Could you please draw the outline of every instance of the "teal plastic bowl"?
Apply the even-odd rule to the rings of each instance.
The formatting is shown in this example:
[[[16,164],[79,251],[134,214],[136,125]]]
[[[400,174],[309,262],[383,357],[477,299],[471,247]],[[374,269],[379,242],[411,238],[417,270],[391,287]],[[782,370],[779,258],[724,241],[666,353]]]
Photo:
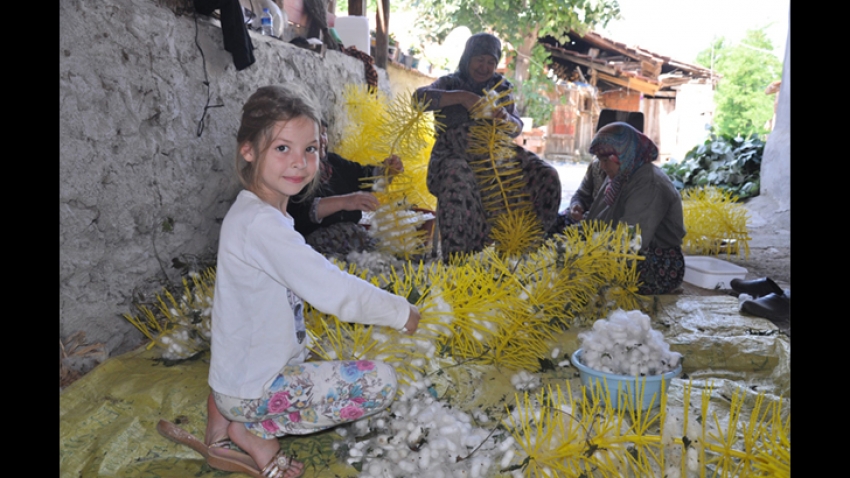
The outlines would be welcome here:
[[[610,398],[610,403],[618,409],[626,406],[629,400],[633,403],[640,403],[642,411],[648,409],[652,403],[653,408],[660,406],[662,385],[666,393],[671,380],[681,374],[682,369],[681,364],[674,370],[662,374],[643,377],[636,377],[603,372],[592,369],[580,362],[583,349],[578,349],[571,357],[572,364],[579,370],[582,383],[589,391],[596,391],[597,387],[601,387],[602,393],[608,393]],[[642,396],[637,397],[637,392],[642,390]],[[616,394],[616,401],[610,394]]]

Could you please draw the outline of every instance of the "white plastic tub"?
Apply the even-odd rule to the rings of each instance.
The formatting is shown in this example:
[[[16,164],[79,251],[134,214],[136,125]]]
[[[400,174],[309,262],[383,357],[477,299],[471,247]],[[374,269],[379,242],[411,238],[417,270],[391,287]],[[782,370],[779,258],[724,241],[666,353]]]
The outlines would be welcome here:
[[[711,289],[730,289],[730,283],[733,278],[744,279],[747,273],[747,269],[717,258],[705,256],[685,256],[685,270],[684,281],[702,288]]]

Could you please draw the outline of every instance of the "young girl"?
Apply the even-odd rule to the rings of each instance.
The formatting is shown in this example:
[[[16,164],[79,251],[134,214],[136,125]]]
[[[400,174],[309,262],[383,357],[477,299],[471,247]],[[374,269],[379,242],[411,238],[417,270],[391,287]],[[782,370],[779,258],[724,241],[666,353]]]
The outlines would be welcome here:
[[[312,96],[297,86],[269,86],[258,89],[245,104],[237,137],[237,172],[244,187],[223,221],[220,235],[213,312],[207,425],[204,444],[194,443],[162,423],[160,431],[202,453],[212,467],[259,477],[292,478],[302,475],[304,465],[282,454],[277,436],[308,434],[377,413],[390,405],[398,389],[394,368],[381,362],[363,361],[305,362],[309,339],[305,330],[302,299],[319,309],[345,321],[388,326],[412,334],[418,327],[419,313],[405,298],[393,295],[339,269],[308,246],[285,211],[290,197],[315,184],[319,160],[319,125],[322,115]],[[251,457],[228,447],[232,442]]]

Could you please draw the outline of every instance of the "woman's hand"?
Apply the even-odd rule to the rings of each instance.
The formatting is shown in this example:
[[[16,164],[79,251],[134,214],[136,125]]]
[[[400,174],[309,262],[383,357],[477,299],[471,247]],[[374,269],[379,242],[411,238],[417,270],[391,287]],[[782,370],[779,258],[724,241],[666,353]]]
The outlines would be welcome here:
[[[375,211],[379,206],[380,204],[376,196],[368,192],[360,191],[340,196],[342,203],[342,210],[353,211],[357,210],[369,212]]]
[[[476,104],[483,98],[475,93],[459,90],[455,92],[458,96],[458,104],[461,104],[467,111],[471,111]]]
[[[410,304],[410,309],[409,316],[407,322],[401,331],[410,335],[411,335],[417,330],[420,319],[421,318],[418,309],[414,305]]]
[[[584,208],[579,204],[575,204],[570,208],[569,212],[572,219],[576,221],[580,221],[583,217],[584,212]]]
[[[503,120],[507,120],[508,116],[508,114],[505,108],[503,107],[497,107],[499,108],[494,109],[492,113],[492,118],[495,119]]]
[[[385,169],[390,176],[393,176],[398,174],[404,172],[404,167],[402,162],[400,158],[396,155],[392,155],[384,160],[383,163]]]

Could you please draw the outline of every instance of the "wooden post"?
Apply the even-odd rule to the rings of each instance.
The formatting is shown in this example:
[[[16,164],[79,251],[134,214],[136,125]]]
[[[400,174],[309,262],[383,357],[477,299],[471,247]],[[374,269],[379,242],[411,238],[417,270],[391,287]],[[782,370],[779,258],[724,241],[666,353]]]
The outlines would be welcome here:
[[[348,15],[357,16],[366,16],[366,10],[365,6],[366,2],[365,0],[348,0]]]
[[[388,36],[389,14],[389,8],[390,0],[380,0],[377,2],[376,25],[375,63],[375,66],[386,69],[388,61],[388,48],[389,40]]]

